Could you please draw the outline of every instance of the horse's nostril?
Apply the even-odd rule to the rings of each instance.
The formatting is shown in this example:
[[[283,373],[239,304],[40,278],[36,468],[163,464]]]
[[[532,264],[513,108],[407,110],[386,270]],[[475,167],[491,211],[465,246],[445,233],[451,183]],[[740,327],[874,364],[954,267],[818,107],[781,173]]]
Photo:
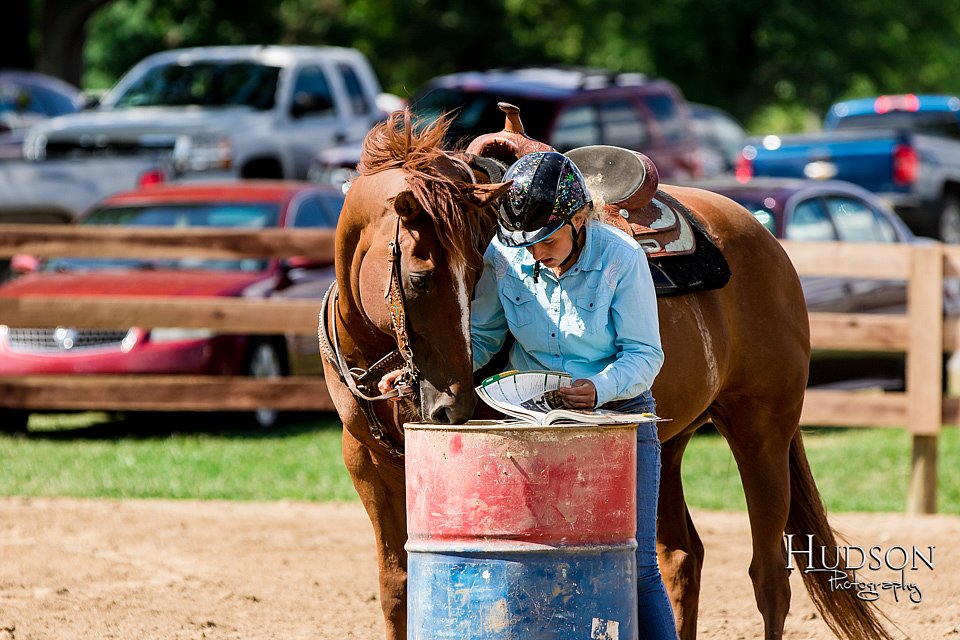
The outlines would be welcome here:
[[[439,406],[434,408],[430,415],[431,422],[437,424],[452,424],[450,408],[447,406]]]
[[[473,409],[473,404],[468,402],[457,402],[452,399],[447,402],[443,402],[435,404],[429,414],[430,422],[436,424],[456,424],[463,423],[471,417]]]

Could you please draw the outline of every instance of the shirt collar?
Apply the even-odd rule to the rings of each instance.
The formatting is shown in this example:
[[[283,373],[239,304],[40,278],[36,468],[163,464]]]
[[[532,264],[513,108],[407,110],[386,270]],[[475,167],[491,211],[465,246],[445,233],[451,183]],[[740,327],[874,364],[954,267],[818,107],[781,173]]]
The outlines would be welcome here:
[[[586,234],[585,245],[576,262],[563,276],[573,273],[577,270],[586,271],[599,270],[603,268],[602,261],[602,253],[599,247],[600,239],[597,230],[597,225],[602,224],[598,221],[589,221],[585,224]],[[508,253],[513,252],[512,262],[518,266],[520,271],[526,276],[533,278],[535,260],[534,260],[531,253],[524,248],[507,247],[500,242],[495,235],[493,241],[500,245]],[[555,275],[547,269],[542,269],[541,278],[549,271],[548,277],[556,279]]]
[[[602,223],[598,221],[589,221],[585,223],[586,234],[585,245],[574,267],[575,268],[579,267],[581,271],[601,270],[603,265],[601,263],[602,253],[599,247],[599,237],[597,231],[597,225]]]

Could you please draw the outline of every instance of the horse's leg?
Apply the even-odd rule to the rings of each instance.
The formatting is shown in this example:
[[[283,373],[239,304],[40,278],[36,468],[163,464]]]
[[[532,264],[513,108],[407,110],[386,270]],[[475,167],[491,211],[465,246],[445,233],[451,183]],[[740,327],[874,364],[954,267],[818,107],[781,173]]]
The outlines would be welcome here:
[[[381,605],[384,616],[387,640],[406,640],[407,557],[404,548],[406,537],[405,491],[404,468],[402,464],[376,458],[368,448],[353,437],[345,427],[342,436],[344,460],[357,492],[373,526],[377,548]]]
[[[693,430],[662,443],[661,458],[660,497],[658,507],[657,542],[658,557],[666,588],[674,610],[679,638],[683,640],[694,640],[696,636],[701,572],[704,554],[703,546],[688,511],[683,492],[681,473],[681,460],[686,447],[693,434]]]
[[[752,535],[753,553],[749,572],[754,588],[757,604],[764,622],[764,639],[769,640],[780,639],[790,603],[790,587],[783,538],[790,507],[789,453],[790,443],[798,428],[800,403],[790,403],[786,397],[761,397],[730,394],[720,398],[711,409],[714,424],[727,440],[738,466],[745,495]]]

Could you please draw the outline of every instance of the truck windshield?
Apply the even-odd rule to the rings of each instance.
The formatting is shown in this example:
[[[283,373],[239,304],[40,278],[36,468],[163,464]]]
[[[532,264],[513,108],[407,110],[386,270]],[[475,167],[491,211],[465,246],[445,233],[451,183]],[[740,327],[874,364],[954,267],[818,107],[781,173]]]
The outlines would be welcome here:
[[[95,211],[81,221],[81,225],[170,228],[180,229],[195,228],[259,229],[277,227],[279,223],[279,205],[266,203],[199,203],[195,204],[164,204],[103,208]],[[244,259],[146,258],[142,259],[120,258],[53,258],[44,265],[44,270],[51,271],[138,269],[144,270],[175,269],[258,272],[266,269],[268,261],[254,258]]]
[[[927,112],[894,111],[882,114],[872,113],[848,116],[837,119],[835,128],[839,130],[889,128],[904,129],[943,136],[960,137],[960,123],[956,112],[949,111]]]
[[[200,61],[187,64],[173,63],[150,68],[132,83],[114,103],[115,107],[176,106],[202,105],[207,106],[243,106],[258,110],[270,110],[274,105],[280,68],[249,62]]]

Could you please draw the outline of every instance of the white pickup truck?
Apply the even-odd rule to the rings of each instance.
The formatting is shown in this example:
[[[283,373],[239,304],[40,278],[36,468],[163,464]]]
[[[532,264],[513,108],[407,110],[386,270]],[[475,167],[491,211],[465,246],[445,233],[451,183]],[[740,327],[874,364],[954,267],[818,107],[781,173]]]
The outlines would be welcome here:
[[[244,178],[306,178],[311,158],[326,147],[360,140],[382,116],[376,102],[381,87],[367,59],[358,50],[335,47],[279,46],[226,46],[172,50],[151,55],[130,69],[93,109],[48,120],[30,130],[24,140],[24,158],[33,162],[102,157],[125,157],[155,160],[179,176],[228,175]]]

